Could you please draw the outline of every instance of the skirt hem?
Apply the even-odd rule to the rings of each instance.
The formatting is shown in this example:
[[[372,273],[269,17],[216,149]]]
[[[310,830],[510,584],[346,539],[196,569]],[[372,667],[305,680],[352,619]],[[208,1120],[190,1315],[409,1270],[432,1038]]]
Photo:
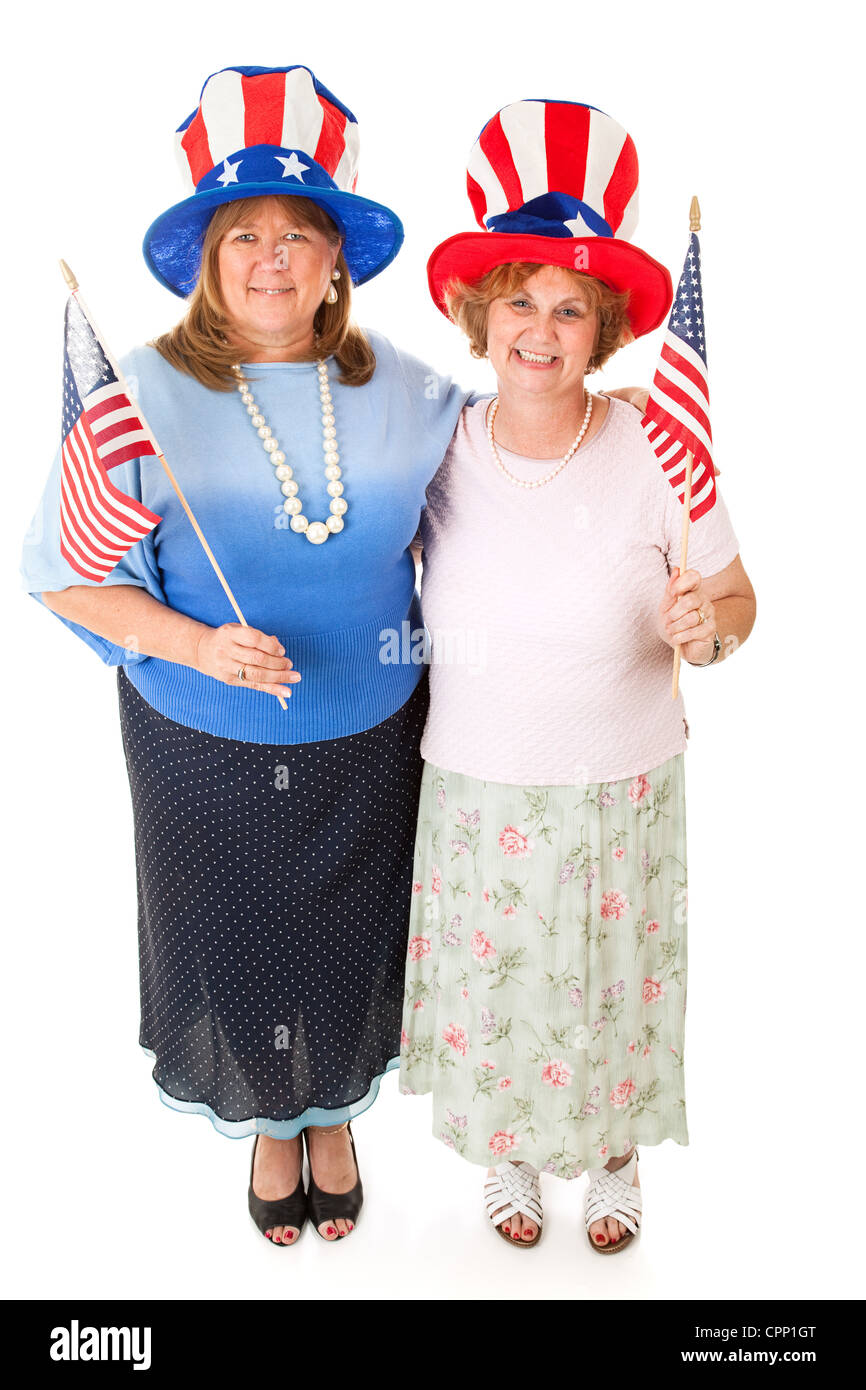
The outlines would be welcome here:
[[[581,1166],[578,1162],[570,1166],[557,1155],[548,1154],[544,1156],[520,1145],[513,1150],[511,1156],[504,1154],[495,1155],[488,1152],[479,1158],[458,1148],[453,1139],[439,1131],[434,1120],[431,1129],[432,1136],[470,1165],[488,1168],[509,1160],[528,1162],[539,1171],[567,1180],[577,1179],[592,1168],[599,1168],[612,1159],[623,1155],[634,1145],[641,1147],[656,1147],[669,1140],[681,1147],[689,1147],[690,1142],[687,1129],[678,1134],[669,1131],[661,1134],[642,1134],[637,1121],[632,1125],[624,1142],[616,1138],[607,1145],[608,1152],[603,1155],[594,1155],[594,1161]],[[404,1090],[400,1094],[422,1096],[431,1092],[415,1091],[410,1093]]]
[[[279,1140],[286,1140],[296,1137],[308,1126],[328,1125],[354,1119],[372,1106],[377,1098],[381,1081],[388,1072],[399,1068],[401,1058],[395,1057],[388,1062],[383,1070],[373,1078],[365,1095],[357,1100],[342,1106],[332,1108],[310,1107],[296,1117],[286,1120],[275,1120],[268,1117],[252,1117],[237,1121],[224,1120],[207,1103],[186,1101],[172,1096],[153,1078],[159,1097],[166,1107],[180,1113],[199,1115],[209,1119],[214,1129],[227,1138],[241,1139],[260,1134]],[[144,1054],[154,1059],[156,1054],[141,1044]]]

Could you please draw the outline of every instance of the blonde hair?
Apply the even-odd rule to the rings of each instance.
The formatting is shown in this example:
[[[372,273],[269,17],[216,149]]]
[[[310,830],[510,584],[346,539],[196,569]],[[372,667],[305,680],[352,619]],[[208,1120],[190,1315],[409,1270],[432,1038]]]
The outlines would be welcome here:
[[[487,353],[487,328],[489,307],[492,301],[514,294],[541,268],[541,264],[526,262],[513,262],[497,266],[485,274],[476,284],[470,285],[456,279],[449,282],[445,289],[444,298],[451,317],[469,339],[470,351],[474,357],[483,358]],[[614,291],[601,281],[568,267],[563,267],[578,285],[590,311],[598,313],[598,329],[595,347],[585,371],[592,372],[602,367],[618,348],[633,339],[627,313],[629,291]]]
[[[222,295],[219,274],[219,246],[225,234],[247,216],[251,207],[267,200],[265,198],[235,199],[219,206],[208,224],[204,237],[199,279],[188,300],[186,315],[174,328],[149,343],[173,366],[211,389],[227,391],[235,388],[238,382],[232,370],[244,357],[240,349],[226,341],[225,330],[230,321]],[[335,304],[321,303],[314,316],[315,348],[296,360],[311,361],[334,354],[339,368],[339,380],[346,385],[363,385],[371,379],[376,365],[375,353],[361,329],[351,319],[351,279],[341,248],[335,264],[341,275],[337,283],[338,297]],[[318,204],[301,196],[272,195],[282,210],[296,218],[299,224],[322,232],[331,247],[341,246],[342,236],[329,214]]]

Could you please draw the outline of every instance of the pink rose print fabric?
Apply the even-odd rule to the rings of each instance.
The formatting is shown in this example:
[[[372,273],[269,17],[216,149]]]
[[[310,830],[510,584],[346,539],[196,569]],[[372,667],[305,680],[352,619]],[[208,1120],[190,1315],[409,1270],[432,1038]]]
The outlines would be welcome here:
[[[472,779],[425,762],[416,839],[399,1082],[404,1094],[432,1093],[434,1135],[468,1161],[487,1166],[514,1157],[563,1178],[573,1178],[638,1144],[688,1143],[683,1070],[687,956],[687,890],[684,754],[679,752],[657,768],[619,782],[571,786],[519,786]]]

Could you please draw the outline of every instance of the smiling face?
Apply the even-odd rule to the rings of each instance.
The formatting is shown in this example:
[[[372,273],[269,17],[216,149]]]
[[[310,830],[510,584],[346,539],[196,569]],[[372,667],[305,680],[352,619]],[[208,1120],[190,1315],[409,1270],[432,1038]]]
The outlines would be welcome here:
[[[500,394],[519,393],[571,394],[580,391],[586,369],[595,348],[599,326],[598,312],[581,291],[579,281],[563,268],[543,265],[527,278],[517,291],[490,301],[487,320],[487,351],[499,383]]]
[[[245,200],[238,207],[239,220],[224,233],[218,247],[218,270],[221,293],[230,325],[225,332],[231,341],[247,349],[247,360],[282,360],[287,352],[309,352],[314,342],[313,319],[327,292],[339,250],[339,241],[332,241],[324,232],[305,224],[288,200],[266,198]]]

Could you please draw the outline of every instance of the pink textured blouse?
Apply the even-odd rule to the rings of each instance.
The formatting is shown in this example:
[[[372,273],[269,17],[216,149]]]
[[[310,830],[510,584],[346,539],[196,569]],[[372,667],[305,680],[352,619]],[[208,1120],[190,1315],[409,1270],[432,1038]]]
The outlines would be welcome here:
[[[421,745],[422,757],[439,767],[481,779],[523,785],[566,785],[618,780],[652,770],[685,747],[688,734],[682,691],[671,700],[672,650],[656,632],[656,613],[671,570],[679,561],[683,509],[642,432],[638,410],[612,398],[602,427],[550,484],[527,490],[510,483],[495,465],[486,435],[487,398],[464,408],[447,455],[427,489],[420,531],[423,544],[422,609],[430,640],[430,709]],[[740,548],[717,483],[716,505],[690,525],[687,566],[709,577],[728,566]],[[555,461],[526,459],[499,449],[504,465],[518,477],[532,479],[553,470]]]

